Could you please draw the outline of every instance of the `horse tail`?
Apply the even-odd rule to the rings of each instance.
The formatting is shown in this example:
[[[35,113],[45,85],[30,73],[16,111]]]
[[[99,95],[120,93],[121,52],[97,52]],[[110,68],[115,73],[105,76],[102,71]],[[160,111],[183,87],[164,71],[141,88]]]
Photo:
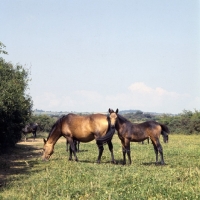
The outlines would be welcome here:
[[[170,133],[169,129],[166,125],[162,124],[159,123],[159,124],[161,127],[162,128],[161,133],[163,137],[165,143],[167,143],[169,139],[168,136],[169,132]]]
[[[115,128],[110,128],[107,132],[105,136],[104,134],[104,136],[97,139],[96,138],[97,144],[102,143],[106,143],[110,140],[111,140],[115,132]]]

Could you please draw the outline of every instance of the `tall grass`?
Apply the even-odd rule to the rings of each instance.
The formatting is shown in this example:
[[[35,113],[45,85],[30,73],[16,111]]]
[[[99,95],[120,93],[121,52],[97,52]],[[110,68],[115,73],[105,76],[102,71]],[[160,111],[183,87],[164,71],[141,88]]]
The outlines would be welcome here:
[[[55,146],[55,151],[49,162],[42,162],[40,156],[36,157],[31,157],[31,150],[29,157],[21,160],[17,162],[22,169],[8,176],[6,183],[0,189],[0,199],[16,200],[41,199],[58,200],[78,199],[82,200],[93,199],[103,200],[104,199],[147,199],[151,200],[164,199],[200,199],[200,140],[199,136],[170,135],[169,143],[165,144],[161,141],[163,147],[166,166],[155,165],[155,155],[152,144],[147,144],[131,143],[131,149],[132,165],[122,165],[122,152],[120,142],[116,134],[113,139],[114,153],[118,164],[115,165],[110,163],[111,157],[107,146],[104,146],[104,151],[101,164],[96,164],[98,150],[94,141],[86,144],[81,143],[80,148],[81,152],[77,154],[80,162],[68,161],[68,154],[66,151],[65,140],[61,139]],[[17,145],[22,150],[27,151],[27,145]],[[34,145],[38,148],[42,148],[43,143],[38,143]],[[8,166],[11,168],[14,166]]]

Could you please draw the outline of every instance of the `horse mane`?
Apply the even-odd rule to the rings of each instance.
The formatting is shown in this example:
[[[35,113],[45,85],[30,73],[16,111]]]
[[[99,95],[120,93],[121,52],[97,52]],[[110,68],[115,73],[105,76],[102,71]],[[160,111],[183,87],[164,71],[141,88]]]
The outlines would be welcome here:
[[[119,120],[124,123],[126,122],[130,122],[130,121],[121,115],[119,114],[117,114]]]
[[[66,115],[64,115],[56,121],[53,125],[51,129],[47,138],[47,141],[51,135],[53,130],[62,120]]]

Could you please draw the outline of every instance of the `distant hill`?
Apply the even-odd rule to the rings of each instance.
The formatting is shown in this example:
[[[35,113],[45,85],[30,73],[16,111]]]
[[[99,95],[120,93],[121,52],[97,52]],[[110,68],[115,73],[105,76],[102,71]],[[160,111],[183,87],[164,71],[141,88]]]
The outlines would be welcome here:
[[[140,110],[120,110],[119,113],[123,115],[123,114],[134,113],[139,112],[143,112]]]
[[[69,113],[80,114],[84,115],[97,113],[97,112],[83,112],[67,111],[62,111],[58,112],[54,111],[47,111],[35,109],[33,112],[34,115],[42,115],[57,116],[67,115]],[[164,113],[148,112],[144,112],[140,110],[136,110],[130,109],[128,110],[121,110],[118,112],[122,115],[133,113],[133,114],[138,113],[148,114],[153,115],[163,115]],[[98,113],[107,114],[107,112],[106,112],[99,112]]]

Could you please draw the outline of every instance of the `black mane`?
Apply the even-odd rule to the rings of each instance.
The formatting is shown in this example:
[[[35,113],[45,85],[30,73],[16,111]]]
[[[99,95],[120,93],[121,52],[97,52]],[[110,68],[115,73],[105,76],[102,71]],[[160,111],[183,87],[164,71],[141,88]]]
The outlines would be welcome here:
[[[121,115],[117,114],[118,119],[122,122],[130,122],[130,121]]]

